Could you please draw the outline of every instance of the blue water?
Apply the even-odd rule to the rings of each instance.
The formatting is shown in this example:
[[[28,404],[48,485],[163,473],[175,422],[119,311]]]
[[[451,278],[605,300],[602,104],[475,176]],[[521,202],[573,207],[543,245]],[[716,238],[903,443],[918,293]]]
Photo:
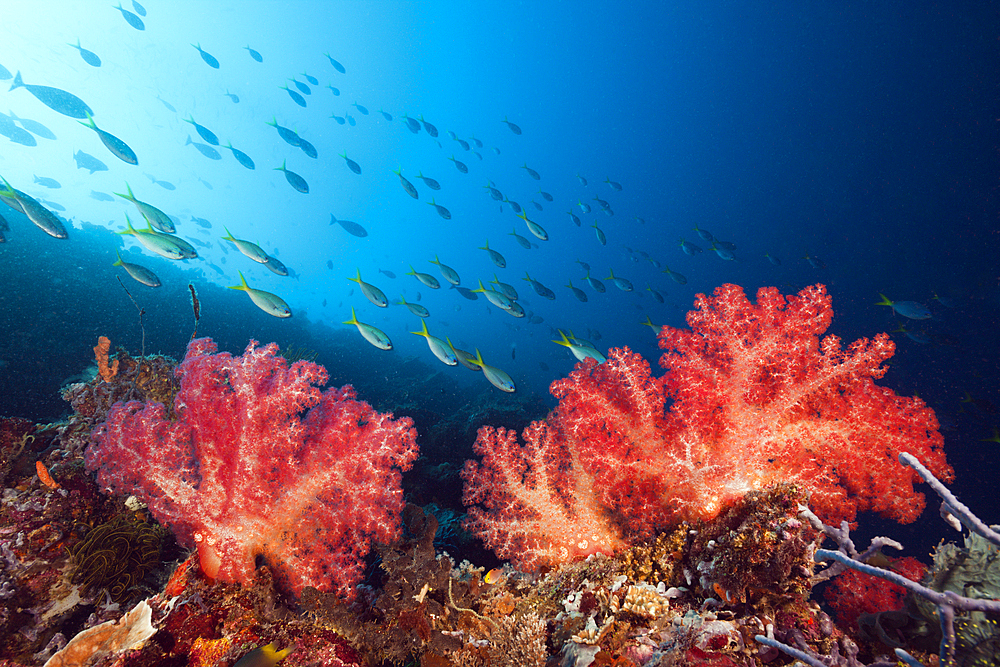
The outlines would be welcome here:
[[[847,341],[906,326],[916,339],[894,332],[898,350],[884,384],[903,394],[920,394],[938,411],[966,499],[996,478],[983,471],[998,444],[983,441],[997,425],[998,272],[996,15],[987,5],[957,8],[950,2],[818,3],[631,3],[625,8],[603,3],[148,2],[141,33],[107,3],[25,2],[6,7],[0,31],[0,64],[30,84],[58,87],[87,101],[99,126],[126,142],[138,154],[138,167],[111,156],[91,130],[43,105],[24,88],[0,92],[0,108],[42,123],[59,137],[31,147],[0,140],[0,173],[21,191],[64,206],[71,239],[56,241],[10,210],[2,253],[1,412],[51,420],[64,411],[57,386],[87,368],[98,334],[138,354],[144,350],[137,309],[144,309],[145,350],[181,357],[193,325],[186,284],[194,283],[204,302],[200,333],[239,353],[250,338],[313,349],[338,383],[355,382],[364,399],[432,422],[468,400],[487,402],[499,413],[569,372],[574,360],[551,340],[567,329],[601,347],[629,345],[656,363],[654,334],[642,321],[680,326],[696,295],[732,281],[751,293],[768,284],[789,292],[822,281],[834,296],[834,332]],[[393,301],[401,296],[429,308],[428,329],[507,371],[518,385],[518,395],[501,394],[476,373],[440,365],[417,335],[421,321],[401,306],[376,309],[348,279],[358,270]],[[137,196],[175,217],[179,235],[195,242],[200,258],[178,262],[160,259],[116,232],[142,217],[125,200],[96,201],[90,192],[123,192],[127,181]],[[496,277],[515,286],[533,322],[450,291],[431,261],[435,256],[458,271],[467,288]],[[248,172],[228,151],[212,162],[184,141],[198,139],[189,116],[249,155],[257,168]],[[277,321],[225,286],[239,284],[238,270],[252,286],[278,294],[293,308],[293,318]],[[281,278],[220,240],[225,227],[280,259],[294,274]],[[116,250],[159,274],[165,286],[151,290],[112,266]],[[392,337],[393,352],[375,351],[346,321],[351,310]],[[548,231],[549,241],[535,240],[510,208],[489,198],[488,180]],[[877,303],[880,294],[929,306],[930,320],[908,322]],[[284,142],[267,123],[274,118],[316,146],[317,160]],[[695,225],[736,246],[735,261],[722,260],[695,232]],[[438,139],[406,130],[402,115],[426,118],[441,131]],[[280,88],[317,77],[302,109]],[[95,156],[110,168],[91,175],[73,162],[77,149]],[[295,192],[276,168],[283,163],[308,181],[310,194]],[[404,273],[411,267],[438,276],[445,288],[432,291]],[[329,223],[331,214],[363,225],[370,235],[360,239]],[[68,43],[78,40],[102,59],[101,68],[90,67]],[[532,294],[526,272],[557,293],[553,302]],[[587,286],[579,260],[608,286],[602,295]],[[487,242],[506,257],[507,267],[497,269],[480,247]],[[407,195],[393,171],[399,169],[418,189],[419,201]],[[636,287],[625,293],[605,280],[612,270]],[[681,237],[705,249],[693,258],[681,252]],[[211,69],[191,45],[198,43],[221,64]],[[683,287],[661,272],[664,265],[688,277]],[[428,203],[432,196],[453,215],[445,222]],[[57,179],[59,190],[33,184],[33,175]],[[580,304],[566,286],[571,279],[589,298]],[[526,251],[508,233],[515,230],[535,243]],[[417,176],[420,172],[442,183],[434,193]],[[339,154],[345,152],[363,171],[352,174]],[[602,213],[594,197],[608,201],[615,215]],[[356,126],[337,124],[333,115],[354,117]],[[345,75],[334,70],[325,51],[345,66]],[[451,156],[468,165],[469,174],[458,173]],[[605,231],[607,246],[599,244],[593,224]],[[473,143],[468,152],[448,132]],[[646,286],[666,296],[660,305]],[[504,117],[523,129],[515,136]]]

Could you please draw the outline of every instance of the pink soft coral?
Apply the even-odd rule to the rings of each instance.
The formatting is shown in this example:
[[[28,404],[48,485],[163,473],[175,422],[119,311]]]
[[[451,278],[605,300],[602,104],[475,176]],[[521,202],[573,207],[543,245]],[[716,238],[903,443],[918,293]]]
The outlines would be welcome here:
[[[895,460],[901,450],[911,451],[941,477],[950,478],[934,413],[918,399],[900,397],[872,382],[886,373],[882,364],[895,350],[887,335],[855,342],[845,351],[836,336],[819,337],[832,321],[831,299],[818,284],[786,298],[773,288],[761,288],[753,305],[738,286],[724,284],[711,298],[699,294],[687,320],[691,329],[663,328],[660,337],[666,375],[654,379],[646,361],[626,348],[610,350],[606,363],[580,362],[570,376],[551,385],[560,405],[546,418],[544,431],[535,423],[524,432],[529,445],[522,450],[511,435],[500,437],[483,429],[475,447],[484,461],[465,466],[466,502],[473,505],[468,526],[502,554],[526,568],[560,562],[553,554],[582,555],[589,550],[574,548],[575,534],[588,534],[612,549],[636,536],[686,520],[709,520],[742,494],[783,482],[799,483],[811,491],[814,510],[828,521],[853,518],[858,510],[873,510],[907,523],[923,510],[923,496],[912,489],[917,476]],[[570,525],[552,529],[561,515]]]
[[[408,469],[418,454],[410,419],[378,413],[356,397],[352,386],[322,391],[316,386],[328,381],[324,367],[301,360],[289,367],[273,343],[258,349],[252,340],[242,357],[215,353],[218,347],[208,338],[191,341],[185,359],[176,370],[181,386],[174,403],[175,420],[169,420],[163,404],[132,402],[115,405],[85,454],[87,469],[97,471],[99,484],[137,495],[159,521],[172,529],[183,547],[197,547],[203,572],[224,581],[249,582],[258,557],[272,567],[280,584],[298,595],[308,585],[349,596],[362,574],[362,560],[373,540],[388,542],[399,535],[402,506],[401,471]]]

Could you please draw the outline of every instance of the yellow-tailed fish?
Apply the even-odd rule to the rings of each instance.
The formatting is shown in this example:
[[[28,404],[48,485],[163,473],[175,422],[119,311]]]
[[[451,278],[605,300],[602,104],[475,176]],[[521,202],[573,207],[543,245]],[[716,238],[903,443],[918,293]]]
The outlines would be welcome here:
[[[140,265],[124,261],[116,250],[117,256],[117,260],[112,266],[122,266],[132,278],[141,283],[154,288],[161,286],[161,281],[152,271]]]
[[[375,305],[383,308],[387,307],[388,303],[386,296],[380,289],[373,285],[362,280],[359,268],[356,278],[347,278],[358,284],[362,292],[369,301]]]
[[[355,325],[363,337],[371,344],[377,348],[383,350],[392,350],[392,343],[388,336],[381,330],[369,324],[358,321],[356,315],[354,308],[352,306],[352,318],[342,324],[348,324]]]
[[[570,350],[578,361],[583,361],[588,358],[592,358],[601,363],[606,362],[606,357],[594,348],[578,344],[568,339],[563,331],[559,330],[562,340],[553,340],[552,342],[565,346]]]
[[[21,211],[37,226],[52,237],[60,239],[67,239],[69,234],[59,219],[50,211],[37,201],[28,195],[13,188],[6,180],[2,179],[6,188],[2,194],[5,201],[14,208]],[[17,203],[15,207],[11,202]]]
[[[450,345],[438,338],[430,335],[426,326],[426,322],[422,320],[422,331],[418,332],[410,332],[414,334],[425,337],[429,347],[433,354],[441,361],[447,365],[454,366],[458,364],[457,356],[452,352]]]
[[[132,225],[130,219],[126,213],[127,230],[117,233],[121,235],[132,235],[139,243],[152,252],[164,258],[178,260],[188,258],[189,254],[185,250],[177,241],[175,237],[153,231],[151,226],[144,230],[136,230]]]
[[[411,313],[420,317],[429,317],[429,311],[422,305],[407,302],[404,297],[401,296],[397,305],[404,305],[409,309]]]
[[[234,289],[246,292],[249,296],[255,305],[266,313],[279,318],[284,318],[291,317],[292,313],[288,305],[278,296],[269,292],[249,287],[241,271],[240,273],[241,285],[228,287]]]
[[[512,302],[506,295],[494,290],[485,288],[481,280],[480,280],[478,289],[469,290],[474,293],[483,293],[490,302],[494,305],[505,310],[509,310],[512,306]]]
[[[434,260],[428,260],[432,263],[437,265],[443,277],[452,285],[459,285],[461,281],[457,271],[450,267],[441,263],[436,255]]]
[[[537,223],[528,219],[527,215],[522,211],[518,216],[524,220],[528,227],[530,232],[537,238],[544,241],[549,239],[547,232]]]
[[[123,198],[133,203],[150,225],[157,230],[166,233],[175,233],[176,229],[171,219],[161,210],[147,203],[137,200],[134,196],[128,183],[126,181],[126,185],[128,194],[114,193],[115,195]]]
[[[515,384],[508,374],[500,369],[484,363],[480,352],[477,347],[476,352],[476,358],[471,362],[480,367],[486,378],[492,385],[505,392],[511,393],[516,390]]]
[[[244,240],[234,238],[228,228],[224,227],[226,234],[223,239],[234,243],[240,252],[252,260],[263,264],[268,262],[268,254],[257,244]]]
[[[234,667],[273,667],[280,661],[289,655],[296,647],[294,643],[290,646],[282,650],[278,650],[276,641],[256,648],[245,655],[235,663]]]
[[[404,275],[411,275],[417,278],[424,285],[432,289],[440,289],[440,282],[433,276],[429,274],[421,272],[417,272],[411,265],[410,271]]]
[[[450,339],[446,337],[446,340],[457,359],[460,364],[470,370],[475,371],[480,371],[483,369],[476,364],[476,358],[469,352],[454,346]]]

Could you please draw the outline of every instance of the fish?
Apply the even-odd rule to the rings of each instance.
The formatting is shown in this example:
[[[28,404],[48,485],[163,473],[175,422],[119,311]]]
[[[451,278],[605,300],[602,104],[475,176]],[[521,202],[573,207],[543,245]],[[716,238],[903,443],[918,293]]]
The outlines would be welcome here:
[[[96,200],[101,201],[115,201],[113,197],[103,192],[92,190],[90,194],[90,197]]]
[[[527,166],[526,162],[522,167],[522,169],[525,169],[529,176],[535,180],[540,180],[540,176],[537,171]]]
[[[392,115],[380,109],[379,108],[379,113],[382,115],[385,120],[391,122],[393,119]]]
[[[478,248],[486,251],[490,258],[497,267],[502,268],[506,268],[506,261],[502,254],[490,248],[487,239],[485,246]]]
[[[343,324],[355,325],[363,337],[372,345],[381,350],[393,350],[391,341],[387,335],[379,329],[369,324],[358,321],[356,315],[354,308],[351,308],[352,316],[350,320],[343,322]]]
[[[10,119],[20,124],[26,130],[37,136],[51,140],[56,140],[57,138],[55,134],[45,126],[39,122],[31,119],[24,118],[20,118],[10,111],[8,115]]]
[[[362,115],[369,115],[369,110],[365,107],[356,102],[352,104]]]
[[[241,285],[233,286],[228,286],[228,288],[246,292],[256,306],[266,313],[279,318],[287,318],[292,316],[292,312],[286,302],[278,296],[272,293],[249,287],[242,273],[240,271]]]
[[[677,283],[683,285],[687,283],[687,279],[684,275],[677,272],[673,271],[668,267],[665,266],[662,272],[667,274]]]
[[[117,260],[112,266],[122,266],[130,276],[137,281],[152,288],[160,287],[162,283],[158,277],[150,270],[140,265],[124,261],[116,249],[117,256]]]
[[[549,237],[546,231],[537,223],[527,218],[526,214],[523,213],[517,216],[524,220],[528,227],[530,232],[537,238],[543,241],[547,241]]]
[[[56,189],[61,188],[61,184],[54,179],[46,177],[39,177],[35,174],[33,177],[33,182],[44,187],[52,189]]]
[[[590,269],[586,268],[587,274],[584,278],[596,292],[601,293],[605,293],[606,289],[605,285],[598,279],[594,278],[590,275]]]
[[[328,59],[335,70],[342,74],[346,74],[346,70],[342,64],[330,56],[328,52],[324,54]]]
[[[664,298],[662,294],[658,291],[654,289],[647,283],[647,289],[651,294],[657,302],[663,304],[664,302]]]
[[[814,256],[807,255],[803,257],[805,258],[812,268],[817,269],[825,269],[826,267],[825,263],[820,259]]]
[[[176,112],[176,109],[168,102],[158,95],[157,94],[157,98],[169,111],[173,112]]]
[[[265,123],[275,128],[282,139],[291,146],[298,147],[300,142],[300,140],[296,132],[286,127],[278,125],[275,118],[270,122]]]
[[[367,230],[362,226],[357,223],[350,221],[337,219],[332,213],[330,225],[332,225],[336,223],[341,225],[346,231],[356,237],[363,238],[368,236]]]
[[[467,288],[453,285],[450,289],[455,289],[462,297],[468,299],[466,300],[474,301],[478,300],[478,295],[471,290]]]
[[[513,236],[519,245],[526,249],[531,249],[531,242],[526,238],[518,234],[515,229],[508,234]]]
[[[598,227],[595,222],[592,226],[595,230],[596,237],[603,247],[607,245],[607,241],[605,233]]]
[[[619,182],[611,181],[609,177],[606,177],[605,183],[608,184],[611,189],[615,191],[622,191],[622,186]]]
[[[417,272],[411,264],[410,271],[404,275],[412,275],[419,281],[426,286],[432,289],[440,289],[440,282],[433,276],[427,273]]]
[[[260,53],[249,46],[242,47],[248,51],[252,59],[259,63],[263,63],[263,59]]]
[[[136,12],[140,16],[146,16],[147,12],[143,6],[135,0],[132,0],[132,5]]]
[[[255,164],[251,158],[248,155],[241,151],[232,147],[231,143],[227,143],[226,147],[231,151],[235,159],[244,167],[249,170],[255,170]]]
[[[627,292],[633,291],[633,286],[631,282],[624,278],[614,275],[613,270],[610,270],[610,275],[606,280],[610,281],[621,290]]]
[[[384,293],[377,287],[362,280],[360,270],[358,269],[356,278],[349,278],[347,279],[357,283],[365,297],[372,303],[378,307],[383,308],[388,307],[388,301]]]
[[[888,306],[900,315],[909,319],[918,320],[924,320],[929,319],[933,316],[931,312],[925,305],[912,301],[900,301],[894,302],[888,299],[885,295],[880,293],[881,301],[875,305],[881,305]]]
[[[493,200],[502,202],[504,199],[503,193],[494,187],[492,182],[488,181],[483,187],[489,191],[490,196]]]
[[[310,84],[315,85],[320,85],[318,84],[318,80],[316,77],[312,76],[305,72],[303,72],[302,75]]]
[[[706,242],[711,243],[715,241],[715,238],[712,233],[706,230],[700,229],[697,223],[693,228],[701,239]]]
[[[576,176],[583,186],[585,187],[589,184],[586,178],[578,173]]]
[[[521,135],[522,131],[519,126],[511,122],[505,117],[505,118],[502,122],[506,123],[511,132],[516,135]]]
[[[339,123],[338,124],[344,125],[346,123],[346,119],[342,117],[335,114],[331,114],[330,118],[336,119],[335,120]]]
[[[437,128],[432,124],[424,119],[422,115],[418,117],[419,122],[422,123],[424,130],[433,138],[437,138],[439,135]]]
[[[212,190],[214,189],[212,185],[210,183],[199,177],[199,179],[198,179],[207,189]],[[207,149],[211,147],[207,146],[203,147]],[[203,150],[200,147],[199,150]],[[218,158],[221,159],[221,156]]]
[[[297,92],[288,88],[287,85],[279,86],[279,88],[285,90],[289,96],[295,103],[301,107],[305,108],[307,104],[304,98]]]
[[[425,185],[426,185],[431,189],[437,191],[441,189],[439,182],[432,178],[423,176],[421,172],[419,172],[417,177],[424,181]]]
[[[686,241],[685,239],[681,238],[680,241],[680,246],[685,254],[692,256],[703,252],[703,249],[695,244]]]
[[[290,79],[296,87],[302,94],[307,95],[311,95],[311,90],[309,86],[293,77]]]
[[[469,362],[481,368],[484,375],[491,384],[502,391],[511,393],[516,391],[515,384],[508,374],[500,369],[485,363],[480,352],[477,347],[476,352],[476,358]]]
[[[97,171],[108,171],[108,166],[98,159],[82,151],[77,150],[74,154],[73,157],[76,162],[78,169],[86,169],[92,174]]]
[[[11,91],[22,87],[26,89],[41,102],[53,110],[69,117],[79,119],[89,118],[93,113],[89,106],[78,97],[66,91],[57,88],[46,86],[25,84],[18,70],[11,87]]]
[[[198,217],[191,215],[191,220],[197,224],[201,227],[208,229],[212,228],[212,223],[206,219]],[[222,245],[223,249],[226,248]]]
[[[396,274],[394,272],[387,270],[382,269],[378,269],[379,273],[381,273],[391,279],[395,279],[396,278]]]
[[[94,67],[100,67],[102,63],[99,57],[91,51],[82,47],[79,38],[75,45],[70,43],[68,45],[78,50],[83,60],[88,64]]]
[[[474,364],[475,358],[472,354],[465,350],[458,348],[451,342],[449,337],[446,337],[446,341],[459,363],[466,368],[473,371],[480,372],[482,368]]]
[[[4,66],[0,65],[0,80],[6,80],[11,79],[13,75],[7,70]]]
[[[309,187],[307,182],[301,176],[296,173],[286,169],[286,163],[284,160],[282,166],[274,169],[283,172],[288,183],[297,191],[305,194],[309,194]]]
[[[211,146],[198,142],[192,141],[191,137],[188,134],[185,145],[193,145],[204,157],[214,160],[221,160],[221,156],[216,149]]]
[[[554,292],[536,280],[530,277],[530,276],[526,270],[526,276],[524,280],[528,281],[537,295],[550,300],[555,300],[556,296]]]
[[[152,226],[148,226],[146,230],[135,230],[126,212],[127,229],[117,233],[121,235],[132,235],[139,243],[152,252],[164,258],[178,260],[196,257],[197,253],[193,249],[189,250],[183,245],[177,237],[157,232],[153,230]]]
[[[449,266],[442,264],[436,255],[434,260],[428,260],[432,263],[438,266],[441,273],[447,282],[453,285],[459,285],[461,281],[458,272]]]
[[[176,186],[169,182],[157,179],[153,176],[149,174],[145,174],[151,181],[151,183],[158,185],[163,188],[172,191],[176,190]]]
[[[460,172],[464,174],[468,174],[468,167],[462,162],[457,160],[453,154],[449,159],[455,163],[456,169]]]
[[[568,215],[569,215],[576,226],[579,227],[581,226],[581,221],[578,216],[577,216],[570,210],[571,211],[567,211]]]
[[[213,146],[219,146],[219,141],[216,135],[210,130],[194,121],[193,116],[189,116],[189,119],[184,119],[184,122],[187,122],[193,125],[201,138],[205,140],[209,144]]]
[[[12,187],[5,178],[0,178],[4,182],[5,189],[0,191],[0,195],[9,205],[25,214],[32,223],[51,236],[58,239],[68,239],[68,232],[57,216],[32,197]]]
[[[197,49],[203,61],[211,67],[215,69],[219,69],[220,65],[218,60],[212,55],[208,53],[201,48],[199,43],[198,45],[192,44],[193,47]]]
[[[409,309],[411,313],[420,317],[429,317],[429,311],[424,306],[407,302],[403,296],[400,296],[400,300],[395,305],[404,305]]]
[[[327,88],[329,88],[332,92],[334,96],[339,96],[341,91],[337,88],[333,86],[328,84]]]
[[[229,97],[232,102],[235,103],[239,103],[240,99],[236,94],[234,94],[230,93],[227,88],[227,92],[223,95]]]
[[[168,215],[156,207],[144,202],[137,200],[134,196],[128,183],[126,181],[127,194],[115,193],[115,195],[133,203],[150,226],[158,231],[171,234],[176,231],[172,221]]]
[[[30,132],[15,125],[11,119],[0,113],[0,133],[15,143],[27,146],[36,146],[37,142],[35,138]]]
[[[302,151],[309,157],[314,159],[318,158],[318,153],[316,148],[309,142],[303,138],[299,137],[300,144],[299,146]]]
[[[531,199],[531,203],[535,206],[536,210],[540,211],[544,210],[542,205],[539,203]]]
[[[459,138],[454,139],[459,143],[463,150],[468,151],[472,148],[471,147],[468,142],[463,139]]]
[[[436,204],[432,197],[432,201],[428,203],[435,208],[440,217],[446,220],[450,220],[452,216],[449,210],[443,206]]]
[[[133,165],[138,165],[138,160],[136,154],[126,143],[115,136],[97,127],[92,117],[88,114],[87,118],[89,122],[77,121],[81,124],[94,130],[98,135],[102,142],[110,152],[124,162]]]
[[[716,243],[712,243],[711,249],[723,260],[732,261],[736,259],[735,255],[729,248],[720,245]]]
[[[610,209],[610,204],[606,201],[601,199],[595,195],[593,199],[594,201],[598,202],[598,205],[603,209],[601,210],[606,210]]]
[[[585,292],[581,289],[577,287],[573,286],[571,279],[567,286],[578,300],[582,302],[587,302],[588,298]]]
[[[507,203],[516,214],[520,214],[522,211],[522,207],[515,201],[504,198],[504,203]]]
[[[346,118],[348,124],[352,126],[356,126],[356,122],[354,118],[349,114],[345,114]]]
[[[592,207],[589,204],[585,203],[578,199],[578,205],[584,213],[589,213],[592,211]]]
[[[118,9],[127,23],[136,30],[143,31],[145,30],[145,26],[142,20],[135,14],[130,11],[122,8],[120,2],[116,8]]]
[[[575,339],[570,340],[562,330],[558,330],[561,340],[553,340],[552,342],[567,347],[578,361],[583,361],[589,358],[595,359],[598,363],[602,363],[606,361],[606,357],[595,348],[588,345],[584,345]]]
[[[582,269],[588,272],[592,269],[588,263],[581,260],[575,260],[575,262],[581,265]]]
[[[427,340],[428,346],[432,353],[443,363],[450,366],[455,366],[459,364],[456,355],[452,351],[450,345],[440,339],[429,334],[425,321],[421,320],[422,327],[422,331],[410,333],[424,337]]]
[[[519,296],[516,290],[513,286],[499,280],[496,274],[494,274],[494,279],[489,283],[496,285],[499,291],[512,301],[516,301],[519,297]]]
[[[420,133],[421,125],[416,119],[409,118],[405,113],[401,118],[401,119],[412,133],[416,134]]]
[[[234,238],[229,230],[224,226],[226,235],[222,237],[224,240],[233,242],[240,252],[252,260],[262,264],[268,262],[268,255],[260,246],[255,243],[248,241]]]
[[[403,177],[401,173],[401,168],[394,171],[398,176],[400,182],[406,192],[410,196],[415,199],[419,199],[418,193],[416,189],[410,181]]]
[[[43,204],[49,208],[59,211],[66,211],[66,208],[60,204],[47,200],[39,198],[38,201]]]
[[[781,262],[780,258],[774,256],[769,253],[765,253],[765,258],[767,258],[770,263],[775,266],[780,266]]]
[[[346,152],[339,155],[345,159],[347,165],[350,170],[354,173],[360,175],[362,172],[360,165],[354,161],[347,157]]]

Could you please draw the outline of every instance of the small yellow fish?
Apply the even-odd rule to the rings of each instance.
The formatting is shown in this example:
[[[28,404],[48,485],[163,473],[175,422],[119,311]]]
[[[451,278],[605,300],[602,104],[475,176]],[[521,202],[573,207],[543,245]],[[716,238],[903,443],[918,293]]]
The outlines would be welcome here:
[[[391,341],[387,335],[379,329],[369,324],[364,323],[357,320],[354,308],[352,306],[352,318],[342,323],[345,324],[351,324],[356,326],[364,338],[375,347],[382,350],[392,350],[392,345]]]
[[[492,569],[485,574],[483,581],[490,585],[496,585],[501,584],[505,579],[503,567],[498,567]]]
[[[270,642],[272,643],[255,648],[235,663],[234,667],[272,667],[290,654],[296,648],[294,643],[290,646],[282,650],[277,650],[277,642]]]

